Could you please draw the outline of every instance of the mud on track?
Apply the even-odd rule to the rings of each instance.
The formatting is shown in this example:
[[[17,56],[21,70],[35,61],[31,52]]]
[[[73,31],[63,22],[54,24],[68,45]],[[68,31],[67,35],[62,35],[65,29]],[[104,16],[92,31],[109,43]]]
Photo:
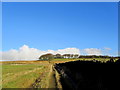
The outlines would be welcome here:
[[[60,82],[58,81],[60,81],[60,77],[58,73],[54,67],[54,65],[52,64],[50,65],[48,71],[49,69],[49,74],[47,71],[45,74],[45,72],[41,74],[39,78],[35,80],[35,82],[29,87],[32,88],[41,88],[39,89],[46,88],[57,89],[57,88],[61,89],[62,87]],[[44,86],[41,84],[46,84],[46,86]],[[45,79],[46,77],[46,81]]]

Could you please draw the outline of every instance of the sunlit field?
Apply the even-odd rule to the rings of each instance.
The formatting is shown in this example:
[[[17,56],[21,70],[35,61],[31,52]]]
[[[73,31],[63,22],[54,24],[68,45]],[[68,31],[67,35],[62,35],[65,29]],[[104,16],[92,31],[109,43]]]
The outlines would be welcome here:
[[[2,66],[2,87],[5,88],[28,88],[33,87],[32,84],[34,83],[36,79],[40,77],[42,79],[46,78],[49,72],[49,66],[48,62],[43,61],[42,63],[40,62],[17,62],[13,61],[15,62],[4,62]]]
[[[52,65],[56,63],[62,63],[72,61],[82,60],[86,61],[93,60],[93,58],[92,59],[90,58],[83,58],[79,59],[79,58],[77,59],[54,59],[50,61],[50,63],[47,61],[8,61],[2,62],[2,87],[5,88],[48,88],[49,86],[49,80],[51,73],[50,75],[51,65]],[[94,58],[96,60],[104,62],[108,61],[109,59],[98,58],[96,59]]]

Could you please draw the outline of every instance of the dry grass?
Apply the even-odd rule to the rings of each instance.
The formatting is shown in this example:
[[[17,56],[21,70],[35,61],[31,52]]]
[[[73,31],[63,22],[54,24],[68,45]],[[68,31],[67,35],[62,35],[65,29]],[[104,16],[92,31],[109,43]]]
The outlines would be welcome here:
[[[49,63],[44,61],[44,62],[39,61],[35,62],[37,61],[33,62],[29,62],[23,61],[23,62],[21,61],[17,62],[13,61],[15,62],[4,62],[2,66],[2,84],[3,88],[28,88],[34,83],[37,78],[41,77],[41,75],[45,73],[47,76],[46,71],[48,74],[49,70]]]

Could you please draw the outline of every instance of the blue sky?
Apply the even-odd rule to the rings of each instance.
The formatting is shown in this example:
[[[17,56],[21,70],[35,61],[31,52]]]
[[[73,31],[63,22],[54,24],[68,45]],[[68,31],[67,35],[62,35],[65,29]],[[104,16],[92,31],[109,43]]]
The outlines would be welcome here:
[[[46,50],[50,49],[54,50],[73,47],[81,49],[88,48],[102,48],[107,47],[112,49],[111,53],[112,52],[116,52],[118,49],[118,3],[116,2],[104,2],[102,3],[88,2],[82,3],[84,2],[57,2],[59,3],[51,2],[37,2],[35,3],[31,2],[21,3],[23,2],[9,3],[5,3],[4,1],[3,6],[3,29],[2,33],[3,37],[3,43],[2,41],[3,47],[3,51],[6,51],[10,49],[17,49],[23,45],[28,45],[31,47],[36,48],[42,50]]]

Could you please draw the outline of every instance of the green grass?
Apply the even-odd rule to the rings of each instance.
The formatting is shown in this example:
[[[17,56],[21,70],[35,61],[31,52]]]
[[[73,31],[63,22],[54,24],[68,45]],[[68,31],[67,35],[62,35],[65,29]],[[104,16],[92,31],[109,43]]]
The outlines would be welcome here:
[[[16,65],[8,64],[6,65],[2,65],[2,73],[3,75],[7,73],[16,73],[21,71],[32,70],[36,67],[43,67],[38,65],[32,64],[31,64],[23,65],[25,64],[21,65]]]
[[[36,79],[40,77],[42,78],[44,78],[40,76],[43,74],[45,74],[43,73],[49,70],[48,68],[49,66],[48,64],[44,64],[44,62],[42,66],[42,64],[38,65],[40,64],[25,64],[21,65],[17,64],[19,65],[9,64],[3,64],[2,67],[2,87],[5,88],[28,88],[34,83]]]
[[[62,59],[53,59],[52,62],[57,62],[58,60],[58,62],[62,61],[67,62],[67,61],[71,61],[84,60],[82,61],[86,60],[84,61],[89,61],[94,59],[100,61],[105,62],[111,59],[107,58],[79,58],[75,59],[69,58],[64,59],[66,58]]]
[[[41,75],[37,72],[32,73],[34,72],[32,72],[24,75],[18,76],[20,77],[15,78],[11,81],[10,81],[2,86],[7,88],[11,87],[12,88],[16,88],[20,87],[21,88],[30,87],[30,86],[36,79],[37,78]]]

